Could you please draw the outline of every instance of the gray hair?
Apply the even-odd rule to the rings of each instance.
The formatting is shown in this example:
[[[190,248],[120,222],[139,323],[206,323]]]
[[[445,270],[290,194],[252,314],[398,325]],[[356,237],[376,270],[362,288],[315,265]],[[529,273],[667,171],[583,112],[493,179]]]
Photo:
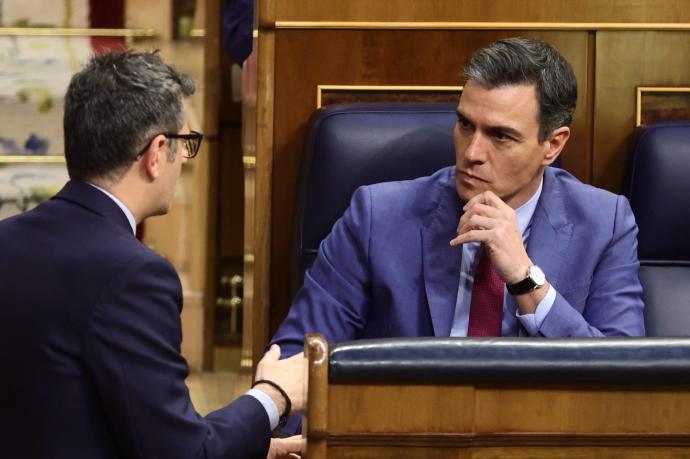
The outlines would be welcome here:
[[[138,153],[157,135],[166,132],[178,132],[184,124],[183,98],[194,93],[197,85],[189,76],[180,73],[163,61],[158,52],[136,52],[127,50],[106,53],[95,57],[79,72],[74,75],[67,90],[63,123],[66,161],[69,174],[72,179],[81,180],[104,176],[118,181],[121,173],[135,161]],[[174,157],[174,142],[170,142],[171,161]]]
[[[565,58],[552,46],[542,41],[521,37],[515,37],[494,42],[489,46],[474,53],[464,71],[464,75],[467,81],[473,81],[486,88],[491,89],[507,85],[528,84],[535,84],[539,108],[539,142],[544,142],[554,130],[562,126],[569,126],[576,107],[577,95],[577,82],[571,66]]]

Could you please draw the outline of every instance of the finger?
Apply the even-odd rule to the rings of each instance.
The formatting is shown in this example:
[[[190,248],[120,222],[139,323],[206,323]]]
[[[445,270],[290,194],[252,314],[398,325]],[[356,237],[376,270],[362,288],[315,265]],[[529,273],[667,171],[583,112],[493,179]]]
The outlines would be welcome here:
[[[484,198],[482,203],[496,209],[503,210],[509,209],[511,210],[513,209],[509,206],[499,197],[492,191],[488,191],[484,193]]]
[[[474,196],[464,205],[463,210],[466,211],[478,204],[489,204],[489,197],[488,193],[493,193],[489,191],[485,191]]]
[[[507,205],[504,201],[497,196],[494,192],[490,191],[485,191],[475,196],[467,202],[463,208],[466,211],[475,206],[479,204],[483,204],[491,207],[500,209]]]
[[[458,231],[458,234],[463,234],[469,231],[474,230],[490,230],[495,228],[499,224],[499,220],[479,215],[474,215],[462,223]]]
[[[488,206],[481,204],[475,204],[462,214],[459,221],[457,228],[458,233],[460,232],[460,228],[467,223],[467,221],[475,215],[496,216],[495,209],[489,208]]]
[[[496,220],[502,220],[506,218],[504,214],[501,210],[488,206],[484,204],[477,204],[471,208],[461,216],[457,229],[459,234],[461,231],[459,230],[475,217],[478,216],[489,218]]]
[[[490,231],[486,230],[471,230],[467,232],[459,235],[455,238],[450,241],[450,246],[457,246],[464,243],[469,242],[484,242],[489,239]]]
[[[280,439],[276,439],[279,444],[279,448],[276,449],[282,453],[280,454],[286,455],[290,453],[302,453],[306,444],[304,440],[301,435],[296,435],[291,437]]]
[[[276,362],[279,360],[280,356],[281,353],[280,348],[277,344],[273,344],[270,348],[268,352],[264,355],[264,359],[270,362]]]
[[[304,352],[300,352],[300,353],[294,355],[288,358],[290,359],[287,360],[299,360],[304,358]]]

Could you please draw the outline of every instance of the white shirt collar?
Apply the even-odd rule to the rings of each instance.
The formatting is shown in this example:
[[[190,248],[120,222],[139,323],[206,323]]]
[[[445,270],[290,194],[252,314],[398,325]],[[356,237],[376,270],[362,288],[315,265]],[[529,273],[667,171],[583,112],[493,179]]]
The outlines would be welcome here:
[[[516,209],[516,216],[521,233],[524,238],[526,230],[528,229],[537,205],[540,196],[542,191],[543,181],[543,176],[536,191],[523,205]]]
[[[133,213],[127,208],[125,204],[121,202],[118,198],[106,190],[90,182],[85,182],[88,184],[102,192],[117,204],[121,209],[125,215],[131,227],[133,234],[136,235],[136,222]]]

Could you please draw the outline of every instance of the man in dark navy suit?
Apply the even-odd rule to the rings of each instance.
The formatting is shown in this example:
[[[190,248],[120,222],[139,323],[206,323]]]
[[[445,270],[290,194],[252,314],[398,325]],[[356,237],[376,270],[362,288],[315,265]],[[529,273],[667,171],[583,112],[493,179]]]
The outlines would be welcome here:
[[[227,406],[203,417],[195,411],[184,382],[189,370],[180,352],[182,291],[179,279],[172,265],[135,239],[135,226],[147,217],[168,212],[183,163],[197,154],[202,135],[188,130],[183,99],[195,91],[195,82],[166,64],[157,54],[124,51],[98,56],[73,78],[66,95],[64,125],[67,167],[72,180],[50,201],[29,212],[0,222],[0,359],[5,370],[1,380],[0,456],[8,458],[209,458],[278,456],[300,451],[299,439],[276,440],[269,452],[270,433],[285,415],[303,409],[303,355],[280,361],[280,348],[273,346],[260,363],[254,388]]]

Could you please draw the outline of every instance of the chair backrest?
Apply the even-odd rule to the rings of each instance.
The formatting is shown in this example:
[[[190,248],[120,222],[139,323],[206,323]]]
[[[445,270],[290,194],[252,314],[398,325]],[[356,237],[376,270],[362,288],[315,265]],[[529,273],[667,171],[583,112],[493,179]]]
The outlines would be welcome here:
[[[655,124],[640,129],[636,136],[628,187],[628,196],[639,227],[638,244],[638,253],[641,265],[640,276],[644,291],[646,329],[648,336],[690,336],[690,237],[688,233],[690,226],[690,120]]]
[[[456,103],[379,103],[375,104],[346,104],[329,106],[315,112],[310,121],[303,157],[294,223],[290,273],[291,298],[301,286],[305,270],[310,267],[316,256],[320,242],[327,236],[335,222],[346,209],[353,193],[359,186],[388,181],[411,179],[428,175],[443,167],[454,164],[453,128],[456,121]]]

